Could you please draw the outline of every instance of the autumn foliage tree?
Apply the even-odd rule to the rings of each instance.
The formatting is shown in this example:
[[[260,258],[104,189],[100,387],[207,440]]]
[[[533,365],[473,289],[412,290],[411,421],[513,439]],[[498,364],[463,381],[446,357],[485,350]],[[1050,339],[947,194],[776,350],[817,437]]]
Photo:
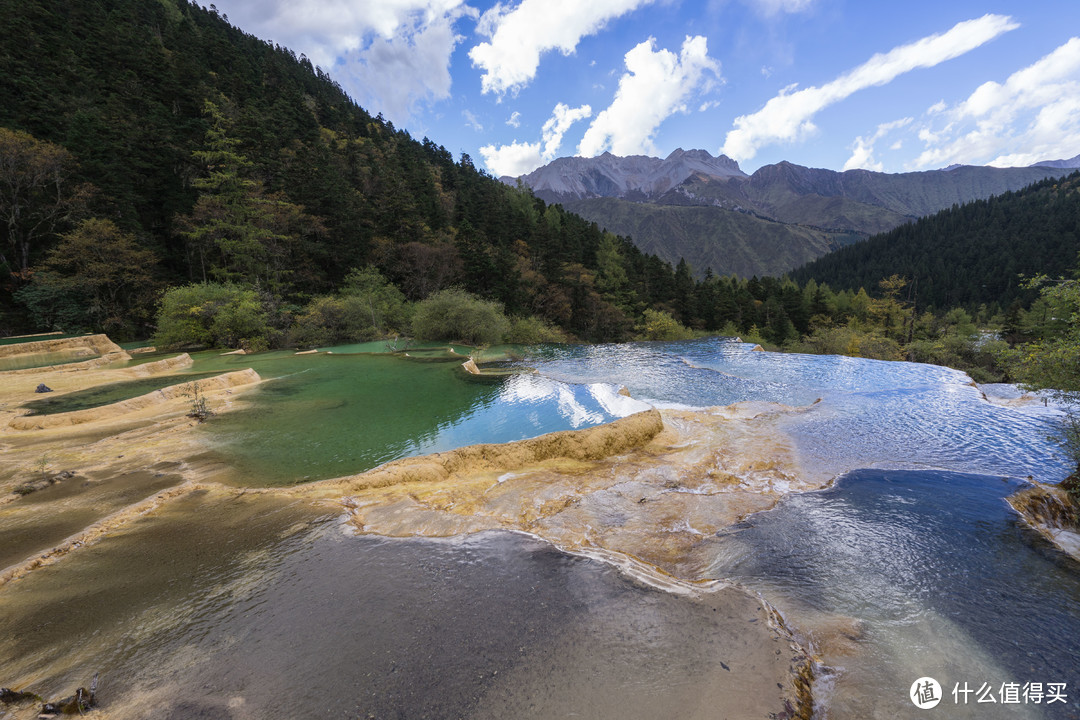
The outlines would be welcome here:
[[[111,220],[92,218],[83,221],[69,233],[64,234],[43,263],[33,268],[32,284],[19,291],[20,298],[37,315],[41,326],[99,328],[118,338],[134,337],[150,322],[160,286],[154,273],[157,263],[153,252],[140,246],[132,234],[123,232]]]
[[[0,247],[0,265],[6,266],[11,274],[26,279],[34,255],[42,244],[81,207],[88,193],[87,186],[74,183],[72,177],[76,163],[68,151],[55,144],[39,140],[25,132],[0,127],[0,233],[4,234]]]

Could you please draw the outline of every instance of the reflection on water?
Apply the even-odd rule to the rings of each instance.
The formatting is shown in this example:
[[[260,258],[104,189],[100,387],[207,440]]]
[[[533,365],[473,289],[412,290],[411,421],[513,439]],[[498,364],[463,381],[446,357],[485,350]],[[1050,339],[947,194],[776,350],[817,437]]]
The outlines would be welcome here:
[[[268,382],[244,397],[252,406],[212,419],[202,427],[213,439],[217,455],[238,469],[239,482],[261,485],[291,483],[343,476],[368,470],[390,460],[448,450],[471,444],[508,442],[560,430],[586,428],[648,408],[643,404],[618,395],[614,386],[569,385],[534,375],[513,375],[497,386],[464,382],[458,363],[418,363],[397,357],[368,355],[330,355],[302,356],[267,354],[248,357],[195,356],[192,371],[225,370],[251,366]]]
[[[810,412],[792,416],[788,430],[798,439],[805,464],[837,474],[862,467],[932,467],[964,472],[997,473],[1055,481],[1064,478],[1069,468],[1060,450],[1046,438],[1052,428],[1052,414],[1020,411],[987,402],[965,373],[939,366],[844,357],[752,352],[748,345],[709,339],[679,343],[646,343],[584,347],[570,346],[547,349],[528,361],[546,375],[570,382],[626,382],[633,395],[662,405],[709,406],[752,400],[805,406],[822,399]]]
[[[1080,717],[1080,566],[1041,543],[1033,533],[1020,526],[1003,498],[1018,489],[1017,481],[957,473],[865,470],[847,475],[830,490],[789,497],[776,510],[752,517],[741,530],[729,535],[712,571],[738,580],[774,599],[789,620],[810,630],[822,616],[841,615],[862,623],[859,651],[852,659],[826,653],[826,660],[843,666],[828,716],[842,718],[914,716],[918,711],[907,702],[906,691],[917,677],[934,676],[949,693],[945,706],[951,716],[1021,717],[1026,708],[1009,706],[995,712],[984,705],[966,715],[953,705],[951,691],[956,683],[991,684],[997,694],[1002,683],[1061,682],[1069,684],[1069,702],[1040,707],[1046,718]]]
[[[640,467],[623,458],[605,476],[571,483],[577,495],[602,480],[595,502],[561,501],[557,513],[535,515],[583,544],[591,538],[635,534],[643,524],[672,536],[662,548],[682,559],[689,551],[694,580],[701,576],[734,578],[765,594],[838,672],[815,687],[826,703],[819,718],[889,718],[915,716],[906,691],[917,676],[936,676],[948,690],[957,682],[1068,682],[1071,703],[1054,707],[947,708],[939,717],[1076,717],[1080,698],[1080,586],[1076,566],[1018,526],[1002,499],[1027,475],[1055,481],[1066,474],[1067,462],[1046,438],[1053,416],[987,402],[964,374],[930,365],[752,352],[745,345],[719,341],[559,347],[538,350],[528,361],[540,374],[511,376],[495,386],[461,382],[454,363],[407,362],[390,356],[197,354],[191,373],[253,368],[269,381],[242,397],[249,406],[211,419],[203,427],[217,454],[254,485],[346,476],[393,458],[587,427],[644,409],[615,390],[624,383],[636,397],[661,406],[699,408],[753,400],[808,406],[804,411],[775,413],[755,425],[738,420],[754,413],[669,413],[688,446],[642,456]],[[762,636],[728,635],[756,618],[751,607],[681,598],[636,586],[595,561],[579,560],[522,537],[495,533],[450,541],[392,541],[344,535],[337,520],[281,499],[194,495],[0,591],[0,657],[13,658],[0,682],[26,683],[47,694],[70,692],[98,669],[119,717],[144,717],[146,707],[161,708],[162,717],[714,717],[719,706],[736,716],[757,713],[775,698],[730,662],[735,646],[742,659]],[[790,498],[732,531],[716,530],[725,488],[741,486],[738,459],[785,452],[774,491],[799,486],[787,481],[787,471],[830,477],[857,469],[831,489]],[[533,512],[536,501],[560,489],[541,475],[530,484],[510,475],[489,478],[488,501],[509,513]],[[732,710],[732,698],[748,698],[751,713]],[[667,451],[684,453],[693,463],[665,461]],[[761,427],[776,431],[776,447],[761,440]],[[445,506],[469,511],[448,489]]]
[[[1069,464],[1047,436],[1056,418],[1054,412],[1040,407],[1005,407],[987,401],[964,373],[935,366],[834,357],[752,352],[744,345],[707,340],[683,343],[552,349],[531,362],[546,374],[573,382],[626,381],[634,395],[671,405],[703,406],[761,399],[814,407],[785,417],[784,429],[795,440],[804,468],[838,475],[859,468],[934,468],[920,473],[857,471],[829,491],[789,497],[779,509],[753,517],[748,527],[709,549],[716,555],[709,575],[738,578],[774,601],[830,661],[843,668],[837,678],[818,681],[817,692],[827,698],[832,681],[837,686],[821,716],[844,718],[915,716],[905,692],[916,677],[933,675],[951,690],[955,682],[1067,682],[1071,704],[1050,707],[1047,717],[1080,717],[1080,587],[1076,565],[1021,528],[1003,499],[1027,475],[1054,482],[1068,474]],[[985,705],[966,709],[949,706],[950,717],[1040,717],[1035,707],[988,711]],[[996,473],[1011,479],[961,475],[955,473]]]

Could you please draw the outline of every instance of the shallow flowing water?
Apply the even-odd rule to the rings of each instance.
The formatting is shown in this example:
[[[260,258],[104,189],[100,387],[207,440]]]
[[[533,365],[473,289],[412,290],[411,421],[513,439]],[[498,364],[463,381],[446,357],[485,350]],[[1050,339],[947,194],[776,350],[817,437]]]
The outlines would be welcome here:
[[[937,679],[946,694],[938,713],[951,717],[1037,717],[1074,718],[1080,716],[1077,685],[1080,672],[1080,565],[1051,548],[1034,532],[1020,525],[1004,498],[1020,487],[1017,481],[998,477],[930,471],[861,470],[846,475],[829,490],[788,497],[777,509],[752,517],[726,540],[711,571],[739,581],[771,598],[790,622],[803,627],[803,639],[819,648],[837,667],[818,684],[831,717],[890,718],[919,714],[905,695],[911,683],[924,675]],[[843,616],[856,639],[838,653],[827,636],[815,641],[813,630],[823,617]],[[1066,702],[1024,702],[1023,685],[1066,683]],[[962,687],[978,690],[985,682],[996,705],[962,694]],[[1003,687],[1013,683],[1020,692],[1016,703],[1003,704]]]
[[[1051,482],[1066,476],[1068,464],[1047,437],[1057,417],[1052,408],[1007,406],[988,401],[963,373],[934,366],[755,352],[743,344],[708,341],[542,348],[519,365],[538,369],[488,385],[463,380],[455,363],[410,362],[397,357],[347,354],[226,356],[198,353],[188,374],[255,368],[267,382],[240,397],[246,406],[215,417],[199,429],[214,443],[210,454],[235,468],[239,484],[284,484],[355,473],[395,458],[597,425],[646,407],[698,408],[759,400],[807,408],[776,419],[807,474],[840,478],[829,490],[789,496],[774,509],[694,542],[703,577],[735,580],[768,598],[824,663],[815,686],[818,718],[960,717],[1080,718],[1080,586],[1077,566],[1022,526],[1003,500],[1028,476]],[[756,648],[730,628],[761,627],[756,600],[679,597],[637,584],[602,562],[569,556],[531,538],[500,532],[443,540],[392,540],[350,535],[336,513],[280,498],[198,493],[173,502],[92,546],[1,589],[0,599],[0,683],[20,683],[48,696],[72,691],[100,670],[110,714],[139,718],[152,706],[165,718],[350,717],[710,717],[782,711],[783,703],[745,684],[732,658],[749,659]],[[975,691],[986,682],[1000,699],[1003,684],[1066,683],[1066,702],[957,704],[951,690],[965,682]],[[945,698],[936,711],[918,711],[907,697],[912,681],[927,675],[941,682]],[[632,496],[620,510],[619,527],[632,527],[634,507],[657,508],[665,496]],[[672,478],[666,483],[685,496],[700,478]],[[689,465],[642,469],[642,473],[676,473]],[[751,707],[731,708],[731,698],[750,698]],[[626,384],[636,401],[616,393]]]
[[[807,412],[791,416],[787,429],[797,438],[805,466],[839,473],[864,467],[931,468],[978,473],[999,473],[1017,477],[1032,475],[1044,481],[1057,481],[1068,475],[1068,464],[1059,449],[1047,438],[1058,415],[1035,405],[1022,411],[988,402],[966,374],[939,366],[844,357],[755,352],[748,345],[711,339],[681,343],[640,343],[605,346],[567,346],[548,350],[527,361],[546,375],[569,382],[625,382],[634,397],[662,406],[704,407],[746,401],[767,401],[804,407],[822,399]]]
[[[106,708],[110,718],[145,718],[150,707],[159,718],[375,717],[379,718],[634,717],[713,717],[723,695],[736,696],[735,676],[754,690],[728,707],[743,717],[747,707],[785,707],[763,673],[755,688],[755,672],[733,659],[748,656],[733,628],[761,626],[768,620],[755,600],[738,593],[722,605],[709,596],[694,601],[637,585],[606,564],[560,553],[545,543],[517,534],[493,533],[448,540],[390,540],[350,535],[337,518],[264,496],[225,501],[199,493],[169,506],[157,518],[140,520],[123,533],[103,541],[69,564],[39,571],[0,593],[0,647],[9,676],[29,683],[39,694],[56,696],[100,673],[100,694],[111,699]],[[757,648],[761,671],[780,656],[770,646]]]
[[[814,688],[824,702],[818,717],[852,718],[920,716],[906,695],[912,682],[925,675],[938,679],[946,693],[938,714],[951,717],[1080,717],[1080,567],[1023,526],[1004,500],[1029,476],[1056,482],[1068,473],[1067,461],[1047,438],[1057,414],[1035,403],[1020,409],[990,403],[964,373],[940,367],[845,358],[751,352],[746,345],[701,341],[679,344],[557,349],[543,354],[537,363],[543,373],[575,382],[612,380],[611,357],[617,358],[633,394],[659,404],[702,406],[761,399],[813,407],[784,420],[806,467],[844,475],[828,490],[788,497],[773,511],[754,515],[735,532],[722,532],[708,576],[737,580],[767,596],[833,666]],[[1002,703],[1003,685],[1066,683],[1066,701]],[[987,682],[999,704],[964,702],[963,682],[976,691]]]

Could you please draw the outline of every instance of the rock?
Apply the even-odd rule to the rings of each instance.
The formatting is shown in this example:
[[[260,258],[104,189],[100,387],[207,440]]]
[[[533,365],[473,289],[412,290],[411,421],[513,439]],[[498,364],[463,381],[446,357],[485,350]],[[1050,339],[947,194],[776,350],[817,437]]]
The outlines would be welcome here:
[[[764,348],[759,344],[757,344],[750,350],[757,352],[764,352]]]
[[[1060,482],[1059,487],[1071,495],[1076,496],[1080,495],[1080,469],[1072,474],[1064,480]]]
[[[624,385],[619,387],[618,394],[626,397],[632,397],[632,396],[628,388]]]
[[[43,383],[41,383],[35,388],[35,393],[45,393],[52,392],[54,391]]]

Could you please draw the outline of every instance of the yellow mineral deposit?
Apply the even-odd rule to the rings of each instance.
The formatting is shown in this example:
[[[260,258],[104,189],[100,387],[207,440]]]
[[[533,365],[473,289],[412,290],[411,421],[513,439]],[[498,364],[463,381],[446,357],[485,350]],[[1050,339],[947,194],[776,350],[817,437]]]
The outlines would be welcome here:
[[[85,347],[105,363],[0,373],[0,449],[5,459],[0,474],[0,520],[6,520],[26,554],[0,562],[0,589],[41,567],[58,562],[135,519],[148,517],[196,490],[213,488],[213,497],[266,496],[267,502],[289,498],[345,511],[359,532],[391,536],[448,536],[497,529],[529,533],[565,550],[609,562],[648,585],[681,594],[722,593],[714,600],[732,607],[747,603],[747,594],[708,577],[709,550],[719,532],[753,513],[769,509],[785,494],[825,486],[832,477],[802,468],[782,421],[802,409],[766,403],[746,403],[700,411],[651,409],[604,425],[498,445],[475,445],[426,456],[397,460],[362,474],[285,489],[241,490],[227,487],[230,469],[201,460],[207,440],[188,416],[191,385],[178,376],[177,385],[100,408],[51,415],[25,416],[20,406],[33,398],[36,384],[46,383],[59,394],[191,366],[186,354],[131,368],[111,366],[127,355],[102,335],[7,346],[41,353]],[[239,396],[261,380],[250,368],[196,381],[214,413],[227,412],[243,403]],[[770,663],[767,686],[782,682],[803,694],[802,716],[811,712],[806,686],[811,663],[804,658]],[[772,627],[739,625],[748,657],[791,639],[777,617]],[[35,467],[53,479],[34,503],[23,502],[18,489],[34,478]],[[846,654],[859,633],[855,624],[836,630]],[[47,522],[56,517],[71,517],[80,527]],[[749,597],[750,604],[772,612],[758,597]],[[78,480],[77,486],[61,477],[65,470]]]
[[[1029,526],[1037,531],[1052,543],[1075,559],[1080,561],[1080,533],[1077,529],[1077,503],[1064,489],[1056,485],[1034,482],[1030,488],[1026,488],[1009,497],[1008,501]]]
[[[820,488],[830,480],[828,476],[810,477],[799,469],[792,445],[779,427],[781,417],[798,410],[778,405],[744,404],[704,411],[667,410],[642,412],[593,429],[550,434],[518,443],[473,446],[450,452],[393,462],[361,475],[309,485],[287,491],[304,496],[325,498],[345,494],[347,508],[360,531],[392,536],[444,536],[490,529],[516,530],[533,534],[571,552],[604,551],[636,559],[668,575],[693,583],[705,581],[709,544],[718,531],[755,512],[768,509],[787,492]]]

